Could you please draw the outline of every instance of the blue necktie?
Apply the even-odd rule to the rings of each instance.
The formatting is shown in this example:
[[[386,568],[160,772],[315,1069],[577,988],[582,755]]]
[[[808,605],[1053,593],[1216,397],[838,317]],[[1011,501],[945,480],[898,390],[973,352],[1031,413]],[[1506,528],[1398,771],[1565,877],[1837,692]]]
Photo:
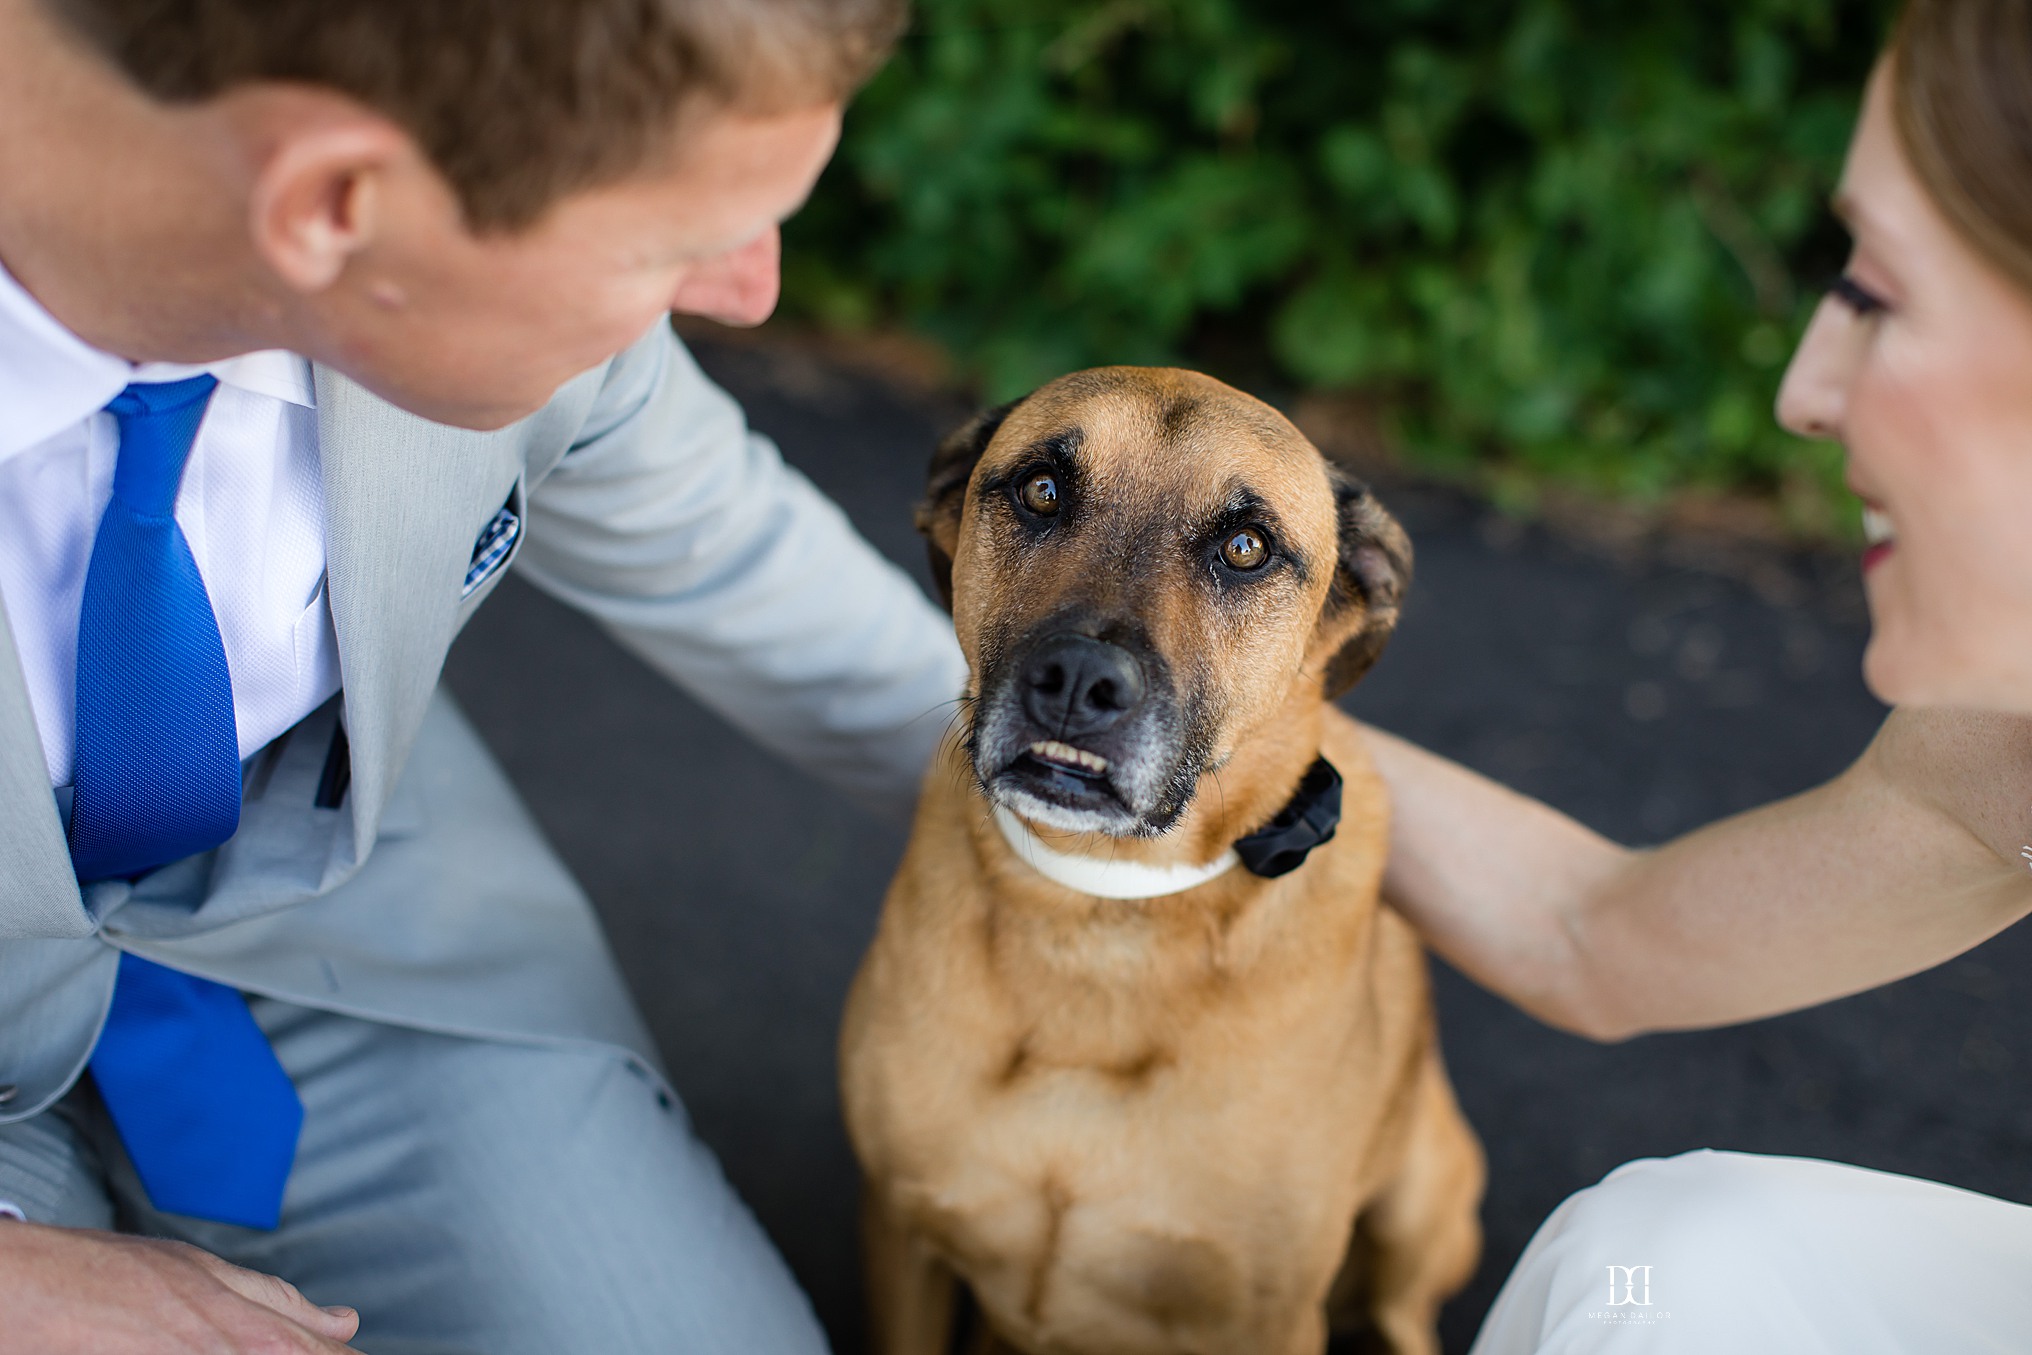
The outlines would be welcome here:
[[[108,405],[121,433],[113,493],[95,541],[84,590],[78,645],[76,739],[71,852],[81,882],[134,877],[226,842],[238,827],[241,781],[231,682],[216,618],[186,540],[173,515],[176,493],[216,380],[202,376],[171,383],[130,385]],[[238,991],[123,953],[111,1007],[91,1062],[92,1074],[151,1201],[160,1210],[260,1228],[275,1228],[302,1121],[301,1102]]]

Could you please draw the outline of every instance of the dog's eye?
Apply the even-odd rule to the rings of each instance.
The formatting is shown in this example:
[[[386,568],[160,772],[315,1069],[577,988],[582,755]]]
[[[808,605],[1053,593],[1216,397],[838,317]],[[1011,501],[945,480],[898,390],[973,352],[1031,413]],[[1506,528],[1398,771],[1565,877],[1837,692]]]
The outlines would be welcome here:
[[[1024,507],[1036,515],[1049,517],[1056,515],[1060,511],[1061,497],[1060,486],[1055,476],[1047,472],[1039,472],[1029,477],[1020,487],[1019,497]]]
[[[1222,547],[1222,557],[1229,566],[1240,571],[1252,571],[1261,567],[1269,557],[1268,544],[1261,532],[1253,528],[1244,528],[1232,534]]]

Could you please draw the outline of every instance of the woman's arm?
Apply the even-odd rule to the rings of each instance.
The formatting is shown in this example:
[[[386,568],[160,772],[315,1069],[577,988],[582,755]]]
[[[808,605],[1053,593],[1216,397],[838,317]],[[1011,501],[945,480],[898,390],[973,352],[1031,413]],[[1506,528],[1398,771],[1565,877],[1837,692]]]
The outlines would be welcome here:
[[[1896,711],[1854,767],[1815,790],[1719,822],[1653,850],[1623,849],[1550,808],[1393,736],[1368,730],[1377,765],[1391,787],[1396,808],[1385,896],[1451,964],[1546,1022],[1598,1039],[1750,1020],[1871,988],[1941,963],[2032,912],[2032,866],[2020,854],[2032,840],[2032,719],[1962,713]]]

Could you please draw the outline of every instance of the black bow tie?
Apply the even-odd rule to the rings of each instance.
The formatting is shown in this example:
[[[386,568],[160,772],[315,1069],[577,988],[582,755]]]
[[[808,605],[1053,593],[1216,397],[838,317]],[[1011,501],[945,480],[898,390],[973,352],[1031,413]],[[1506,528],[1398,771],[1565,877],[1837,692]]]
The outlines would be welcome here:
[[[1233,846],[1246,869],[1262,878],[1276,878],[1299,868],[1312,850],[1333,839],[1341,815],[1342,777],[1323,756],[1311,765],[1290,801],[1267,826],[1237,841]]]

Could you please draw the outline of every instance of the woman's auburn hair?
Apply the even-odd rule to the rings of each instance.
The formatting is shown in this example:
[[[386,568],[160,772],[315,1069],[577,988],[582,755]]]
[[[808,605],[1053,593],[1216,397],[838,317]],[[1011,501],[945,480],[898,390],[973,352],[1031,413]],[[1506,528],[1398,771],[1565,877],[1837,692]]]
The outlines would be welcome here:
[[[1951,224],[1986,258],[2032,293],[2032,0],[1910,0],[1893,38],[1890,55],[1895,119],[1905,150],[1918,175]]]

